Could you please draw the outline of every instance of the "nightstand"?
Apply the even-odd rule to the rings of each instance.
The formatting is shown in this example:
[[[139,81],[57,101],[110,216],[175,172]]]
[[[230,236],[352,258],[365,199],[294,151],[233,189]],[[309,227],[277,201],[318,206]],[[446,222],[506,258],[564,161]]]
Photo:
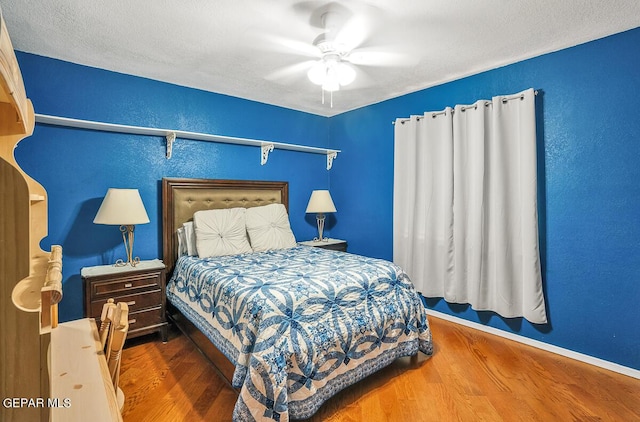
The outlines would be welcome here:
[[[165,266],[161,260],[140,261],[135,267],[106,265],[82,268],[81,275],[83,279],[85,304],[84,317],[94,317],[99,325],[99,321],[103,306],[109,298],[113,298],[115,302],[126,302],[129,307],[129,329],[127,337],[131,338],[158,331],[161,335],[163,343],[167,341],[167,324],[165,314],[166,295],[165,297],[166,273]]]
[[[347,251],[347,241],[338,239],[326,238],[321,241],[314,240],[299,242],[300,246],[301,245],[309,246],[338,251],[345,252]]]

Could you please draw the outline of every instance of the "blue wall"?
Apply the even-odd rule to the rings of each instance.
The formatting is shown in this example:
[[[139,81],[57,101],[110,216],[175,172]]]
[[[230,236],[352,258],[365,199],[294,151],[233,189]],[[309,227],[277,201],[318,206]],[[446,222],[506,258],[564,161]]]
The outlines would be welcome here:
[[[325,171],[325,157],[282,151],[272,153],[266,166],[260,166],[256,148],[178,140],[171,161],[164,158],[164,139],[37,126],[34,135],[20,143],[16,153],[21,166],[47,189],[49,196],[49,235],[43,242],[43,249],[60,242],[65,248],[65,295],[61,309],[63,320],[82,316],[81,267],[109,263],[124,254],[117,229],[92,224],[92,220],[108,187],[139,187],[152,222],[137,228],[135,253],[144,259],[160,257],[160,180],[163,176],[288,180],[291,188],[290,211],[293,230],[299,240],[314,237],[314,220],[303,214],[311,189],[330,187],[338,212],[329,223],[331,237],[348,239],[350,252],[392,259],[393,119],[534,87],[541,92],[537,99],[539,158],[539,205],[542,260],[549,324],[533,325],[520,319],[504,319],[490,312],[476,312],[463,305],[450,305],[441,300],[428,300],[433,309],[640,370],[640,201],[640,48],[640,29],[631,31],[431,88],[327,119],[272,106],[95,69],[21,53],[17,54],[28,93],[38,113],[126,124],[187,130],[343,149],[330,172]]]
[[[640,28],[627,32],[469,77],[343,114],[330,119],[330,137],[343,151],[340,164],[332,173],[332,194],[337,202],[349,203],[339,213],[339,222],[332,235],[347,238],[352,252],[392,259],[393,137],[393,119],[460,104],[468,104],[497,95],[514,93],[532,87],[541,92],[537,97],[540,229],[543,272],[549,323],[535,326],[521,319],[504,319],[490,312],[477,312],[464,305],[450,305],[442,300],[430,299],[427,305],[436,310],[634,368],[640,368],[640,182],[640,37]]]
[[[260,166],[260,148],[177,139],[174,145],[173,158],[166,160],[164,138],[98,132],[37,124],[33,135],[18,144],[16,157],[22,168],[46,188],[49,201],[49,235],[40,244],[47,251],[52,244],[62,244],[64,253],[64,297],[60,307],[61,320],[83,317],[83,294],[80,269],[85,266],[109,264],[125,255],[118,227],[97,225],[92,222],[108,187],[138,188],[150,218],[150,224],[137,226],[134,253],[142,259],[161,258],[161,178],[166,177],[185,177],[289,181],[291,225],[298,240],[312,239],[316,231],[314,219],[304,213],[312,189],[328,189],[329,178],[325,156],[276,150],[270,154],[266,165]],[[18,58],[28,94],[37,113],[114,123],[209,133],[323,147],[328,147],[328,127],[326,118],[259,103],[78,65],[18,52]]]

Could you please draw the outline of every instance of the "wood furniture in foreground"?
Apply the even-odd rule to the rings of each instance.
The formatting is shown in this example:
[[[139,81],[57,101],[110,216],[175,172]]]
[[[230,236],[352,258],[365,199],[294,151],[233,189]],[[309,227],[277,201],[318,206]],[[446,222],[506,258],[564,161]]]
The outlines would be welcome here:
[[[134,267],[128,265],[119,267],[111,265],[106,265],[82,268],[81,273],[84,283],[84,292],[85,304],[84,313],[85,317],[94,317],[99,325],[103,306],[110,298],[117,302],[123,302],[127,304],[129,309],[129,328],[128,337],[132,338],[155,332],[160,332],[164,343],[167,337],[167,323],[165,315],[166,298],[165,293],[166,275],[165,266],[162,261],[157,260],[142,261]]]
[[[14,150],[19,142],[32,134],[34,127],[34,113],[32,103],[27,97],[19,67],[5,23],[0,11],[0,375],[0,396],[4,398],[49,398],[49,384],[46,355],[50,340],[47,326],[41,334],[40,311],[41,293],[49,266],[49,253],[42,250],[38,244],[47,234],[47,199],[45,189],[21,169],[14,157]],[[0,408],[0,418],[3,422],[48,420],[48,407],[4,406]],[[46,297],[53,302],[59,299],[58,294],[49,289]],[[46,318],[51,316],[49,307],[42,316]]]
[[[298,242],[299,244],[307,246],[317,247],[325,249],[334,250],[336,251],[347,252],[347,241],[338,239],[326,238],[321,241],[317,240],[313,240]]]
[[[51,422],[105,422],[122,421],[114,387],[95,322],[92,318],[84,318],[59,324],[51,333],[51,407]]]
[[[434,355],[429,358],[419,354],[417,359],[400,358],[389,366],[340,392],[326,402],[315,415],[304,422],[352,422],[356,421],[379,422],[413,421],[418,422],[477,421],[509,422],[588,421],[640,421],[640,380],[437,318],[429,316],[435,347]],[[237,394],[215,375],[215,371],[192,344],[175,329],[171,329],[168,343],[163,345],[157,342],[130,343],[123,353],[120,384],[128,398],[122,415],[124,419],[137,422],[204,421],[231,422]]]
[[[123,393],[118,384],[119,378],[121,359],[121,354],[127,334],[129,326],[128,306],[125,302],[114,303],[113,299],[109,299],[104,305],[101,313],[100,320],[99,336],[106,360],[108,369],[116,394],[119,411],[122,411],[125,398]]]

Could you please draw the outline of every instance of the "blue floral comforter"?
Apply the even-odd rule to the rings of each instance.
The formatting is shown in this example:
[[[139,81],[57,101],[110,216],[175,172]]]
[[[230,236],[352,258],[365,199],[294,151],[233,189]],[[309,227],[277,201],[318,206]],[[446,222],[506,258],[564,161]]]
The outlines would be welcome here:
[[[184,256],[178,260],[173,276],[167,287],[167,298],[204,333],[236,366],[232,384],[241,391],[234,410],[234,421],[268,420],[286,421],[290,418],[307,418],[317,411],[321,404],[337,392],[389,364],[398,357],[423,353],[432,354],[431,335],[422,301],[403,269],[387,261],[313,247],[299,246],[291,249],[203,259]]]

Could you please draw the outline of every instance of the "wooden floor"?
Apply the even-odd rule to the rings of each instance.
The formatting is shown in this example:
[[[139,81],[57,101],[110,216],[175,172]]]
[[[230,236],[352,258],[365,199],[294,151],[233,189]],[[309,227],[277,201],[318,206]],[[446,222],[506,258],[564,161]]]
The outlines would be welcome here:
[[[640,380],[605,370],[439,319],[429,317],[436,347],[433,357],[405,358],[334,396],[308,421],[411,421],[640,421]],[[219,378],[215,371],[184,336],[173,329],[168,343],[164,344],[155,336],[131,340],[123,353],[120,384],[126,398],[123,414],[125,422],[160,421],[230,421],[236,397],[235,392]]]

